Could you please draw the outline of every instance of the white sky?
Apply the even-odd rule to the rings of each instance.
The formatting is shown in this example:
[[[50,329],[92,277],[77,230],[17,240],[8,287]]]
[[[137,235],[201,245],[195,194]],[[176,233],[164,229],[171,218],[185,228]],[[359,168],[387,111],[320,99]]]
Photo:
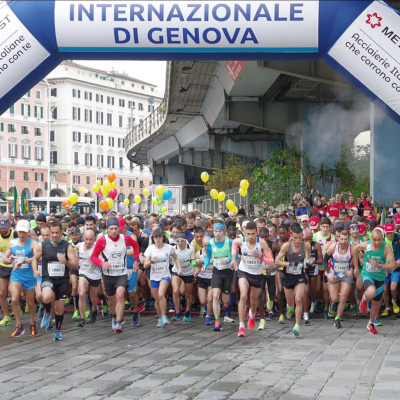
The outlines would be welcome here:
[[[128,75],[134,78],[154,84],[158,86],[160,95],[163,96],[165,88],[166,61],[117,61],[113,60],[108,61],[84,60],[73,60],[79,64],[108,71],[109,71],[113,68],[117,71],[121,73],[125,70]]]

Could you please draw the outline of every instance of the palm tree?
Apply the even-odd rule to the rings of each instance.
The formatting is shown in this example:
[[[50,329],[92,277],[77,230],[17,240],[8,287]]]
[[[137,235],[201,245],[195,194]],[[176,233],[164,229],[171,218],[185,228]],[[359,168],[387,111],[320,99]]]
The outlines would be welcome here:
[[[314,178],[315,178],[315,182],[321,184],[323,188],[323,192],[325,196],[326,193],[326,188],[324,180],[324,177],[328,176],[332,176],[332,166],[324,161],[322,161],[315,167]]]

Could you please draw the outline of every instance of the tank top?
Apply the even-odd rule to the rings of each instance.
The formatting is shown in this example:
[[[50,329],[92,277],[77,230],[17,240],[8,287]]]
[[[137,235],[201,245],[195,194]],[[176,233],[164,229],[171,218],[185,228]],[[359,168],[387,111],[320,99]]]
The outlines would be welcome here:
[[[300,252],[294,252],[293,247],[293,243],[289,241],[289,249],[286,255],[286,260],[290,265],[284,268],[284,274],[289,275],[296,275],[296,276],[304,274],[305,245],[302,241]]]
[[[334,252],[330,261],[330,269],[334,274],[340,278],[346,277],[346,272],[352,268],[352,255],[351,250],[352,246],[349,244],[345,253],[341,254],[339,251],[340,243],[336,243]]]
[[[11,242],[11,253],[17,257],[13,261],[13,267],[17,263],[21,261],[25,258],[32,258],[33,254],[31,250],[31,246],[33,239],[28,238],[27,243],[23,246],[18,245],[18,239],[13,239]],[[32,265],[27,263],[23,263],[18,270],[12,272],[12,274],[27,274],[33,276],[33,272]]]
[[[249,250],[248,241],[247,243],[244,236],[242,242],[242,257],[239,266],[239,270],[247,273],[253,275],[261,275],[263,267],[260,258],[262,254],[261,245],[258,237],[255,245],[253,250]],[[259,256],[254,258],[253,253],[254,252]]]
[[[7,249],[8,245],[9,242],[15,238],[14,232],[15,232],[12,228],[10,234],[7,238],[5,238],[0,235],[0,266],[10,268],[14,267],[13,266],[13,264],[7,264],[3,262],[3,258]]]
[[[58,246],[52,246],[49,240],[42,243],[42,274],[43,280],[48,279],[53,279],[58,280],[65,279],[69,279],[69,269],[66,265],[59,262],[57,256],[60,253],[64,255],[68,259],[67,251],[69,244],[67,241],[63,240],[61,242]]]
[[[215,239],[213,239],[209,242],[212,249],[213,265],[215,269],[222,270],[230,269],[231,253],[230,242],[228,237],[226,237],[223,244],[222,248],[218,248],[215,243]]]
[[[370,239],[367,243],[366,251],[364,257],[364,265],[362,271],[362,276],[369,277],[378,281],[385,281],[386,271],[382,269],[382,264],[386,264],[387,260],[384,256],[385,240],[378,251],[373,251],[371,245]],[[373,265],[368,261],[372,259],[376,260],[380,265],[377,267],[371,266]]]
[[[197,276],[203,279],[211,279],[212,277],[213,263],[213,259],[211,259],[207,267],[204,272],[203,272],[202,268]],[[202,248],[200,251],[200,257],[199,259],[204,267],[205,255]]]
[[[273,267],[275,267],[275,270],[272,272],[271,273],[267,272],[267,269],[271,267],[263,262],[264,261],[261,261],[262,267],[262,271],[263,275],[272,276],[273,276],[277,274],[276,266],[275,262],[274,262]],[[273,257],[273,258],[275,261],[276,256],[276,252],[272,251],[273,245],[271,241],[270,240],[266,240],[267,243],[272,253]]]
[[[84,275],[88,278],[94,280],[98,280],[102,278],[101,269],[95,264],[91,260],[91,256],[95,246],[95,242],[92,246],[91,249],[87,250],[84,249],[84,243],[82,243],[78,250],[78,257],[79,273]]]
[[[102,268],[103,275],[108,276],[116,276],[127,275],[126,258],[127,247],[125,243],[124,235],[120,234],[118,240],[114,241],[107,235],[105,236],[106,242],[106,246],[102,252],[103,260],[111,263],[111,268],[107,269]]]
[[[175,245],[175,252],[180,262],[182,270],[182,276],[192,276],[194,273],[194,267],[191,263],[192,259],[195,259],[194,249],[188,244],[186,244],[186,246],[183,250],[179,249],[178,245]],[[171,271],[177,274],[178,272],[178,268],[174,261],[173,267]]]

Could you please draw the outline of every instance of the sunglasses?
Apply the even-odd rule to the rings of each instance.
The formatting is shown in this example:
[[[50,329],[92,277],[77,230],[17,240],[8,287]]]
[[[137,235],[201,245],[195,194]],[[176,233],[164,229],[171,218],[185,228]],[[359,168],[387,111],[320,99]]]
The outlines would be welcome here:
[[[179,239],[181,240],[176,240],[177,243],[186,242],[186,240],[184,239]]]
[[[350,225],[350,228],[359,229],[359,225]]]

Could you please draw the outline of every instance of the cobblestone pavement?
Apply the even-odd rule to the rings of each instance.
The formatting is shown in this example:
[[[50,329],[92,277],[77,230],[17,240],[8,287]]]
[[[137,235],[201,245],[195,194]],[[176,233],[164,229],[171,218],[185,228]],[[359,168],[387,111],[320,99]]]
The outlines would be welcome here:
[[[342,323],[343,329],[335,330],[332,320],[313,319],[310,326],[301,326],[300,338],[294,338],[290,332],[293,322],[278,324],[277,319],[268,323],[267,330],[248,332],[245,339],[237,339],[238,324],[223,324],[223,329],[219,334],[204,325],[204,319],[195,315],[189,323],[180,321],[162,329],[156,329],[156,321],[152,315],[142,315],[140,327],[134,328],[130,325],[131,316],[127,315],[123,333],[115,336],[111,330],[111,322],[100,317],[98,323],[81,328],[75,327],[71,320],[71,314],[66,314],[62,342],[52,341],[52,333],[41,329],[39,338],[30,338],[28,331],[20,339],[10,339],[12,327],[0,328],[0,369],[1,399],[68,399],[172,399],[177,400],[250,399],[351,399],[355,400],[376,399],[400,399],[400,353],[399,338],[400,322],[392,318],[383,319],[378,335],[370,335],[366,328],[367,318],[350,318]]]

